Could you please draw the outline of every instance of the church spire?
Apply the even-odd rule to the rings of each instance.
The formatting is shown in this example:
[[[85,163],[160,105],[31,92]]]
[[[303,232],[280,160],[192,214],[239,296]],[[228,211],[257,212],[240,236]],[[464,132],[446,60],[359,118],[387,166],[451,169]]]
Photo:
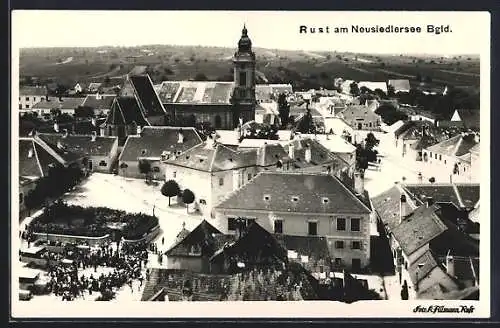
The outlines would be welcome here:
[[[244,24],[241,37],[238,43],[238,48],[239,52],[251,52],[252,43],[249,37],[248,36],[248,32],[246,26],[246,24]]]

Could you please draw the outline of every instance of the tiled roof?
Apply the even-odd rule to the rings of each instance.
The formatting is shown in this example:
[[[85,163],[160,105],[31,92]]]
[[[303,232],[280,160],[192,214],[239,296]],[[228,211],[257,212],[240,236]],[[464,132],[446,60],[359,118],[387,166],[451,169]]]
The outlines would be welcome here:
[[[62,164],[73,163],[81,159],[85,155],[80,153],[72,151],[70,146],[64,142],[48,139],[44,139],[36,136],[36,141],[41,145],[48,151],[51,150],[61,158],[63,162]]]
[[[375,119],[380,117],[375,113],[368,107],[364,105],[350,105],[352,106],[347,106],[340,114],[343,118],[349,121],[356,117],[362,116],[366,116]]]
[[[48,175],[49,165],[54,164],[62,164],[53,155],[48,152],[43,144],[32,138],[19,138],[19,176],[30,177],[40,177]]]
[[[219,245],[213,240],[215,234],[222,234],[221,232],[205,220],[203,220],[194,230],[187,234],[165,253],[168,256],[190,256],[191,246],[198,246],[201,248],[201,252],[203,256],[211,256],[219,249],[215,248]]]
[[[430,251],[425,251],[419,258],[415,260],[413,264],[408,268],[408,272],[414,285],[415,285],[427,277],[431,272],[435,268],[439,266],[434,256]]]
[[[472,148],[478,143],[474,139],[474,135],[468,135],[464,136],[460,134],[445,140],[426,149],[431,152],[449,156],[453,156],[458,157],[463,155],[469,152],[471,148]]]
[[[146,116],[159,115],[163,115],[165,112],[165,110],[157,95],[155,91],[151,80],[148,75],[136,75],[128,77],[133,86],[138,100],[142,107]]]
[[[82,105],[83,106],[89,107],[100,110],[101,109],[110,109],[113,103],[115,96],[111,96],[105,95],[107,96],[99,96],[102,98],[98,99],[95,95],[90,95],[85,98],[85,100]]]
[[[293,139],[286,147],[285,145],[285,150],[289,153],[291,145],[294,147],[294,158],[292,159],[299,168],[303,168],[313,166],[321,165],[329,163],[333,161],[338,161],[340,166],[342,164],[338,157],[333,154],[325,147],[321,143],[314,139],[309,138]],[[306,150],[310,148],[311,154],[311,158],[309,163],[305,160]]]
[[[32,86],[21,86],[19,90],[19,95],[22,96],[46,96],[47,92],[47,88],[46,87]]]
[[[372,199],[372,203],[375,210],[382,221],[387,227],[391,230],[399,224],[400,216],[400,203],[401,195],[405,193],[397,186],[393,186],[393,187],[377,196]],[[406,215],[410,214],[413,210],[413,206],[410,204],[411,200],[407,198],[406,207]]]
[[[120,161],[135,161],[140,157],[155,157],[160,158],[162,153],[165,151],[169,151],[174,153],[183,152],[203,142],[202,140],[194,128],[164,127],[148,127],[143,128],[141,136],[129,136],[126,141],[121,155],[120,156]],[[183,143],[178,143],[179,139],[178,134],[181,128],[184,136]]]
[[[439,207],[436,205],[429,207],[423,205],[418,208],[403,220],[401,224],[392,229],[393,236],[397,240],[405,254],[410,255],[421,247],[428,243],[448,229],[446,225],[441,220],[436,213]]]
[[[437,143],[436,139],[435,139],[432,137],[425,134],[416,142],[411,145],[411,148],[415,150],[419,150],[419,151],[427,148]]]
[[[102,83],[96,82],[91,82],[88,86],[87,90],[88,89],[90,91],[96,91],[101,87]]]
[[[264,144],[263,146],[257,149],[256,154],[256,165],[261,167],[265,167],[269,166],[276,165],[278,160],[280,160],[285,163],[291,160],[288,156],[288,154],[283,147],[279,144]]]
[[[93,156],[109,156],[113,146],[117,140],[117,137],[112,137],[96,136],[95,141],[92,141],[92,136],[86,135],[69,135],[65,137],[61,134],[52,134],[40,133],[36,136],[38,137],[48,144],[56,144],[60,142],[67,146],[68,150],[74,153]]]
[[[479,286],[474,286],[463,289],[458,289],[451,291],[443,291],[443,288],[439,287],[441,285],[433,285],[432,287],[423,291],[419,294],[419,298],[422,299],[447,300],[479,300]]]
[[[243,152],[235,151],[219,143],[215,143],[209,139],[209,140],[200,144],[173,158],[166,160],[165,163],[181,166],[203,171],[211,172],[231,170],[255,165],[255,161],[251,162],[248,161],[248,152]]]
[[[480,128],[480,112],[477,108],[477,110],[465,109],[457,109],[457,111],[462,121],[466,127],[473,128]]]
[[[334,176],[323,174],[313,174],[286,172],[262,172],[241,188],[231,194],[216,207],[222,209],[234,209],[259,210],[283,212],[318,213],[338,213],[369,214],[370,210],[347,188]]]
[[[60,99],[63,101],[59,101],[59,98],[53,97],[49,97],[49,101],[43,100],[34,105],[33,106],[34,109],[75,109],[78,107],[83,105],[85,98],[71,98],[69,97]]]
[[[473,208],[479,200],[480,198],[480,185],[478,184],[456,184],[456,187],[458,191],[461,200],[463,204],[466,208]]]
[[[302,134],[301,137],[306,138],[310,138],[315,140],[318,142],[331,152],[334,153],[352,153],[356,151],[356,147],[347,141],[339,135],[329,135],[322,134],[318,135],[306,134]]]
[[[158,93],[162,103],[179,103],[212,104],[230,104],[231,99],[234,86],[233,82],[196,81],[195,81],[163,81]]]
[[[404,185],[404,189],[409,193],[413,200],[420,204],[425,204],[427,197],[431,197],[435,203],[452,203],[456,205],[454,206],[460,207],[460,202],[458,197],[452,184],[410,184]]]
[[[388,85],[393,86],[395,91],[396,92],[400,91],[404,92],[408,92],[411,89],[409,80],[403,79],[399,79],[401,80],[390,80],[388,81]]]
[[[478,143],[470,149],[470,153],[478,155],[480,154],[480,143]]]
[[[376,82],[366,81],[362,81],[357,84],[360,90],[363,86],[369,89],[369,90],[374,91],[377,89],[379,89],[386,93],[387,93],[387,86],[386,82]]]
[[[149,125],[144,116],[135,97],[129,97],[121,96],[114,99],[109,113],[106,120],[106,124],[110,124],[123,125],[121,124],[129,125],[135,122],[139,126],[145,126]]]

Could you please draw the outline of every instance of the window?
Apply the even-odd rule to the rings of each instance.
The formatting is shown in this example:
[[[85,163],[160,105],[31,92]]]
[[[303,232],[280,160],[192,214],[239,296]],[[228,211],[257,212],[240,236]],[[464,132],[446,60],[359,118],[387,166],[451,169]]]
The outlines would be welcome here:
[[[152,171],[157,173],[160,172],[160,168],[156,166],[154,167],[153,167]]]
[[[99,166],[105,166],[103,167],[107,166],[107,164],[103,159],[101,162],[100,160]]]
[[[205,205],[206,205],[206,200],[204,199],[200,199],[199,202],[200,204]]]
[[[329,199],[326,197],[322,197],[322,202],[323,204],[327,204],[329,203]],[[328,169],[329,172],[331,170],[329,166]]]
[[[445,164],[447,164],[447,160],[445,158],[444,163]]]
[[[335,258],[334,263],[335,266],[337,267],[341,265],[342,261],[342,259],[340,258]]]
[[[248,179],[249,182],[252,178],[253,177],[251,173],[248,173],[247,177]]]
[[[336,241],[335,244],[335,248],[339,249],[343,249],[344,247],[344,241]]]
[[[219,186],[223,186],[224,184],[224,179],[223,178],[219,178]]]
[[[243,71],[239,73],[239,83],[240,81],[239,85],[242,86],[246,86],[246,73],[247,72]]]
[[[344,218],[337,218],[337,230],[340,231],[345,231],[346,229],[346,219]]]
[[[173,178],[176,178],[176,171],[173,171]]]
[[[436,160],[438,155],[436,154],[435,154],[435,158]]]
[[[283,233],[283,221],[281,220],[275,220],[274,223],[274,233],[279,233],[279,234]]]
[[[355,218],[351,219],[351,231],[360,231],[360,219],[358,218]]]
[[[141,152],[142,155],[146,155],[147,153],[147,149],[142,149]]]
[[[26,104],[25,107],[27,109],[29,109],[29,104]]]
[[[309,221],[308,224],[308,235],[312,236],[316,236],[317,234],[317,222],[313,221]]]
[[[298,202],[299,198],[298,196],[292,196],[291,198],[292,202]]]
[[[24,100],[29,101],[30,100],[29,96],[24,98],[26,99]]]
[[[231,231],[236,231],[237,229],[237,225],[236,218],[228,218],[228,230]]]
[[[270,195],[264,195],[263,199],[266,201],[270,201],[271,198]]]
[[[360,241],[353,241],[351,245],[351,248],[354,249],[361,249],[361,245]]]
[[[442,158],[442,155],[439,155],[439,159],[441,162]]]
[[[24,196],[23,193],[20,193],[19,196],[19,203],[22,204],[24,200]]]

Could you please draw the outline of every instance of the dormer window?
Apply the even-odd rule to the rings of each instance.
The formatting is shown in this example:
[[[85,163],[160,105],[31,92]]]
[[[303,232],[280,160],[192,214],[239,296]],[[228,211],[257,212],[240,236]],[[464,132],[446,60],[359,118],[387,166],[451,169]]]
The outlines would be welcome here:
[[[328,204],[329,203],[329,199],[326,197],[322,197],[322,203],[324,204]]]
[[[147,149],[142,149],[141,151],[141,155],[146,155],[147,153]]]
[[[292,196],[291,198],[292,202],[298,202],[299,198],[298,196]]]
[[[265,202],[270,201],[271,197],[271,196],[266,194],[267,195],[264,195],[263,199],[265,200],[263,201],[267,201]]]

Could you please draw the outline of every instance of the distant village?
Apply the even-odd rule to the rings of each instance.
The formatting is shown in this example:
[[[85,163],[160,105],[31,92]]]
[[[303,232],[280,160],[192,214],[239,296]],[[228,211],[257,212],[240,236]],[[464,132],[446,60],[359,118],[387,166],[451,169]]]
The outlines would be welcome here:
[[[64,94],[56,94],[54,85],[21,86],[19,90],[19,204],[21,251],[20,299],[107,300],[177,301],[326,300],[336,301],[433,299],[479,300],[480,172],[480,108],[456,108],[449,117],[442,117],[403,101],[413,91],[409,80],[356,81],[334,76],[335,90],[293,90],[292,84],[256,84],[255,57],[248,31],[244,27],[233,58],[234,81],[164,81],[155,85],[148,74],[129,74],[119,83],[77,83]],[[426,90],[426,94],[446,95],[451,87],[445,86],[440,90]]]

